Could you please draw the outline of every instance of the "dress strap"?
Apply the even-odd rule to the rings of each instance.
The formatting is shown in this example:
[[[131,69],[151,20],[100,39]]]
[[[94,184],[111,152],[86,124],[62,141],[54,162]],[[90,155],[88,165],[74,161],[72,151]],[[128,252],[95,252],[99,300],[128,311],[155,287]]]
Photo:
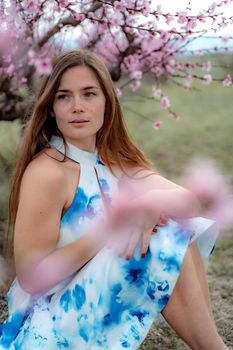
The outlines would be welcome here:
[[[67,142],[68,147],[66,153],[67,157],[81,164],[82,165],[88,165],[94,167],[99,161],[97,149],[96,148],[94,152],[91,152],[85,151],[72,144]],[[60,152],[65,155],[65,149],[62,138],[52,135],[51,140],[50,139],[49,144],[54,147]]]

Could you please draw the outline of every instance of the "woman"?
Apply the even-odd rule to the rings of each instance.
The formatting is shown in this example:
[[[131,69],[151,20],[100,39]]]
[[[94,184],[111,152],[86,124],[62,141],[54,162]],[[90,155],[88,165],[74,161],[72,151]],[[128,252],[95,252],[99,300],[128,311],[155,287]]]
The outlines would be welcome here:
[[[47,349],[118,350],[123,348],[137,349],[144,339],[152,323],[160,312],[191,349],[226,349],[217,332],[212,313],[202,256],[207,259],[213,247],[217,230],[214,222],[201,218],[189,219],[196,231],[180,225],[175,219],[184,219],[196,215],[199,205],[192,193],[155,173],[151,165],[140,150],[132,143],[126,131],[120,106],[108,70],[96,55],[85,50],[75,50],[58,57],[51,73],[44,81],[24,134],[20,158],[14,174],[10,203],[11,221],[14,227],[14,256],[16,276],[8,292],[9,317],[1,327],[0,349]],[[127,184],[133,188],[129,196],[125,190],[117,201],[118,186],[126,178],[134,179]],[[168,217],[167,223],[161,221],[165,212]]]

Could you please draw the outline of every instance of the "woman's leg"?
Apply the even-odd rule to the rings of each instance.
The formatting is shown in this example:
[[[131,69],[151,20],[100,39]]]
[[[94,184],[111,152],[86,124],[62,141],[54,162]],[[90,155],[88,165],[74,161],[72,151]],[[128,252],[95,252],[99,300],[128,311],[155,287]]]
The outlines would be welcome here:
[[[215,320],[214,319],[211,302],[209,290],[206,271],[203,260],[200,253],[199,249],[195,241],[190,246],[190,250],[192,257],[193,262],[202,292],[208,309],[209,313],[213,320]]]
[[[223,342],[218,334],[214,321],[209,312],[197,275],[196,268],[195,268],[190,248],[188,248],[182,266],[181,272],[173,292],[167,304],[161,313],[167,321],[182,339],[194,350],[222,350],[227,349]]]

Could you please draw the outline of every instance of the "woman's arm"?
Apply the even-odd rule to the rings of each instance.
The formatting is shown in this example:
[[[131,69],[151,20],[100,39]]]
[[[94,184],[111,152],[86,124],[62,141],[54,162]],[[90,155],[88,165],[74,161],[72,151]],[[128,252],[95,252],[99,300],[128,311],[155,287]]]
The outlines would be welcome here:
[[[141,199],[141,205],[146,207],[148,210],[148,212],[165,213],[168,217],[181,218],[179,219],[192,217],[200,215],[200,204],[198,200],[194,194],[190,191],[182,187],[178,187],[173,189],[154,189],[137,198],[139,202]]]
[[[16,273],[20,284],[25,291],[32,294],[36,294],[50,289],[58,283],[71,275],[78,270],[102,248],[103,244],[103,240],[99,239],[99,232],[90,233],[76,241],[62,248],[55,249],[59,236],[61,215],[67,199],[67,179],[62,168],[50,160],[34,160],[28,167],[24,174],[21,186],[19,204],[16,220],[14,234],[14,250]]]
[[[158,174],[153,173],[149,170],[143,169],[138,169],[138,171],[131,169],[128,173],[133,177],[122,176],[119,183],[124,194],[125,191],[133,198],[135,198],[135,206],[139,205],[141,200],[141,205],[146,206],[149,211],[151,209],[156,211],[156,213],[161,213],[166,212],[167,215],[172,217],[183,218],[197,216],[200,214],[200,203],[197,197],[189,190],[169,180]]]
[[[95,228],[95,232],[86,233],[83,237],[61,248],[56,249],[33,268],[27,269],[21,277],[20,284],[24,290],[31,294],[35,294],[45,292],[53,287],[63,280],[75,273],[99,252],[104,246],[105,241],[101,236],[100,231],[97,233]]]

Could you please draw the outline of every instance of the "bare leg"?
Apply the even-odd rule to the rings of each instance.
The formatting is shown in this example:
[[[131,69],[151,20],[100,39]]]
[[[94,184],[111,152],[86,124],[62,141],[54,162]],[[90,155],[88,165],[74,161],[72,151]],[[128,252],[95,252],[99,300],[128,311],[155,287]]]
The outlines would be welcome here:
[[[208,309],[209,313],[213,320],[214,320],[211,302],[208,285],[206,271],[199,249],[195,241],[189,246],[193,262],[202,292]]]
[[[213,319],[210,315],[197,275],[190,250],[188,247],[182,266],[181,272],[173,292],[167,304],[161,313],[167,321],[182,339],[194,350],[225,350],[227,349],[217,332]]]

